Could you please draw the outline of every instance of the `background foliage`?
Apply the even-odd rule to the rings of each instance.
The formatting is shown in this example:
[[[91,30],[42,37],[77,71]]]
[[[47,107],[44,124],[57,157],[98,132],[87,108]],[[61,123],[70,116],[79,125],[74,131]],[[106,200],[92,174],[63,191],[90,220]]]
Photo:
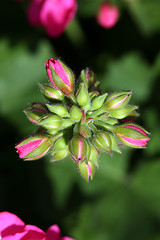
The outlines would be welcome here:
[[[79,0],[76,17],[61,37],[54,39],[48,38],[43,30],[38,28],[32,28],[27,22],[25,12],[27,3],[20,3],[11,1],[2,1],[0,18],[1,26],[0,49],[0,115],[1,137],[0,166],[0,212],[5,210],[15,213],[27,223],[34,224],[45,230],[52,224],[57,223],[61,227],[63,234],[71,236],[79,240],[123,240],[127,239],[134,240],[160,240],[160,126],[159,122],[160,112],[160,100],[159,96],[160,82],[160,51],[159,47],[160,37],[160,2],[156,0],[114,0],[120,10],[120,18],[116,26],[108,31],[96,23],[95,16],[97,8],[103,0]],[[133,89],[132,103],[140,106],[141,116],[136,121],[151,132],[151,139],[146,150],[135,150],[123,148],[121,155],[114,153],[113,157],[102,154],[99,168],[95,175],[94,180],[87,184],[78,174],[74,163],[69,159],[54,163],[50,163],[49,159],[45,158],[38,161],[28,162],[21,161],[15,151],[14,145],[37,128],[26,119],[23,111],[30,102],[39,101],[43,102],[38,86],[38,82],[43,83],[48,81],[45,69],[45,60],[51,57],[55,58],[59,57],[73,69],[77,78],[82,68],[88,66],[94,71],[101,84],[102,91],[116,91]]]

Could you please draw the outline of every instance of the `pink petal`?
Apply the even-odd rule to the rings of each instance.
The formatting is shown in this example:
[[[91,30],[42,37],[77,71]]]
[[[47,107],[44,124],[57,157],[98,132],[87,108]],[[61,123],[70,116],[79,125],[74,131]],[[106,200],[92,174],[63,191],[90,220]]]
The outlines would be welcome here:
[[[66,237],[62,237],[61,240],[75,240],[75,239],[68,237],[64,236]]]
[[[59,225],[51,225],[53,226],[49,227],[46,233],[46,240],[61,240],[61,235],[60,237],[61,232],[59,227],[57,226]]]
[[[125,125],[125,127],[131,128],[145,135],[146,137],[147,135],[147,133],[140,128],[136,126],[132,125]]]
[[[5,237],[2,233],[2,240],[22,240],[23,238],[23,237],[28,233],[24,231],[24,232],[13,234],[15,235],[9,235],[9,234],[6,236]]]
[[[37,139],[39,140],[35,140],[24,144],[25,145],[18,146],[18,144],[14,147],[17,149],[17,153],[19,153],[19,157],[22,158],[23,158],[31,152],[40,145],[43,140],[44,139]]]
[[[54,60],[54,64],[52,60],[51,65],[55,71],[57,73],[64,83],[65,84],[69,87],[71,86],[70,83],[69,79],[64,69],[58,60]]]
[[[21,239],[24,240],[45,240],[46,238],[46,234],[39,228],[35,226],[31,225],[26,225],[25,227],[25,231],[28,233]]]
[[[146,145],[148,143],[146,142],[150,140],[150,138],[141,139],[137,139],[121,136],[120,136],[123,140],[133,145],[142,147]]]
[[[1,212],[0,215],[0,232],[4,231],[5,234],[10,234],[14,233],[13,234],[17,232],[22,232],[24,230],[24,226],[25,226],[24,222],[14,214],[7,212]]]

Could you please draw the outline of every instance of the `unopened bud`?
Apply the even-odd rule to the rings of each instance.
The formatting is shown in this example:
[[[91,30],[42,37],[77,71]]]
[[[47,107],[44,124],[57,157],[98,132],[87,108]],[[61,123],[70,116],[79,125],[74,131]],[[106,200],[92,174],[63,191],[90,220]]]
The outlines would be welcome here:
[[[84,84],[85,83],[80,83],[78,91],[76,95],[76,99],[79,105],[79,106],[84,107],[86,104],[87,106],[87,104],[89,100],[89,94],[87,89]]]
[[[82,117],[83,116],[81,111],[80,108],[74,105],[70,110],[70,115],[73,120],[78,121],[79,121]]]
[[[114,111],[122,109],[123,107],[127,105],[131,97],[132,93],[132,91],[128,91],[130,92],[119,92],[110,94],[107,98],[105,102],[105,109],[108,111]]]
[[[48,75],[49,78],[54,87],[62,92],[68,97],[69,97],[73,96],[74,88],[74,77],[73,73],[70,68],[67,67],[62,61],[51,58],[52,59],[48,59],[46,63],[46,67]]]
[[[33,103],[30,107],[29,109],[24,110],[24,112],[30,121],[34,123],[38,124],[39,120],[43,117],[44,117],[47,112],[47,107],[46,109],[45,105],[38,103]]]
[[[19,154],[19,157],[25,160],[34,160],[38,159],[42,157],[47,153],[51,146],[53,142],[53,139],[45,136],[36,135],[38,136],[32,136],[27,138],[23,140],[18,144],[14,147],[17,149],[17,153]]]
[[[104,151],[108,153],[111,153],[112,149],[111,146],[112,148],[111,143],[111,139],[109,135],[108,136],[107,132],[103,131],[100,131],[96,133],[93,140],[94,144],[100,151]]]
[[[69,150],[72,157],[76,162],[83,161],[85,159],[87,152],[87,144],[86,140],[82,137],[78,136],[73,136],[69,143]]]
[[[127,124],[120,125],[116,127],[115,133],[119,140],[124,144],[130,147],[137,148],[143,148],[147,145],[147,141],[151,140],[150,139],[148,136],[149,133],[143,128],[135,124],[125,123]]]
[[[68,146],[65,138],[64,137],[60,137],[55,143],[52,151],[52,161],[55,161],[60,160],[66,158],[69,154]]]
[[[49,85],[45,84],[46,85],[39,84],[39,86],[41,90],[41,91],[46,98],[51,101],[63,101],[64,99],[64,94],[59,90]]]

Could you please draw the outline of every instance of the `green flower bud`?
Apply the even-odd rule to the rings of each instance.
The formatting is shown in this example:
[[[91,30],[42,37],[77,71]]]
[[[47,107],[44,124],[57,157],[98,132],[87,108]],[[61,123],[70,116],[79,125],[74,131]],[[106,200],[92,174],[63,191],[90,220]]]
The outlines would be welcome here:
[[[102,107],[103,104],[106,98],[106,96],[109,94],[105,93],[107,94],[104,94],[94,98],[92,102],[92,108],[90,109],[96,110]]]
[[[56,114],[63,118],[63,117],[67,117],[68,116],[68,112],[66,107],[61,104],[53,104],[55,105],[51,104],[53,105],[49,104],[46,104],[47,107],[50,111],[51,112]]]
[[[84,107],[86,104],[87,106],[87,104],[89,100],[89,94],[87,89],[84,84],[85,83],[80,83],[80,85],[78,91],[76,95],[76,99],[79,105],[79,106]]]
[[[80,108],[74,105],[70,110],[70,116],[73,120],[78,121],[83,117],[81,116],[83,116],[81,111]]]
[[[55,130],[61,127],[63,123],[62,118],[55,114],[51,114],[53,115],[50,115],[42,119],[39,123],[39,125],[47,129],[54,130]]]
[[[65,138],[64,137],[60,137],[55,143],[52,151],[52,161],[55,161],[60,160],[66,158],[69,154],[68,146]]]
[[[76,162],[83,161],[86,157],[88,148],[86,140],[82,137],[78,136],[73,136],[69,143],[69,150],[72,157]]]
[[[109,115],[110,116],[118,119],[122,119],[130,115],[131,113],[132,112],[137,109],[139,108],[136,106],[126,105],[128,106],[126,106],[119,110],[115,111],[111,111]]]
[[[63,101],[64,99],[64,95],[61,91],[57,89],[52,86],[45,84],[44,85],[40,84],[39,85],[39,86],[43,95],[49,100],[52,101]]]
[[[93,139],[94,144],[100,151],[104,151],[108,153],[111,153],[112,147],[111,143],[111,139],[107,132],[103,131],[100,131],[96,133]]]
[[[123,107],[127,105],[131,97],[132,93],[131,91],[127,92],[119,92],[110,94],[107,98],[105,102],[105,109],[108,111],[114,111],[122,109]]]
[[[30,121],[34,123],[38,124],[39,120],[43,117],[44,117],[47,112],[47,109],[45,105],[43,104],[38,103],[34,103],[32,104],[31,104],[30,108],[25,110],[24,111],[24,112]]]

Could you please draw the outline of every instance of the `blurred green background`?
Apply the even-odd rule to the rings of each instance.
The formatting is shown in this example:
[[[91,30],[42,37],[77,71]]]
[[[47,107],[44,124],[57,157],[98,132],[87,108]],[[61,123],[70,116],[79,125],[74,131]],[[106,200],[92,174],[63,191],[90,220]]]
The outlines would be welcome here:
[[[28,24],[25,13],[28,2],[20,3],[10,0],[1,2],[1,13],[0,18],[1,26],[0,49],[0,117],[1,139],[0,162],[0,211],[9,211],[16,214],[27,223],[36,225],[45,230],[51,225],[57,223],[61,228],[63,235],[67,235],[79,240],[160,240],[160,120],[160,0],[114,0],[120,10],[120,17],[116,26],[108,30],[101,27],[97,24],[95,17],[97,8],[103,0],[79,0],[76,17],[63,35],[55,39],[48,38],[44,31],[39,28],[34,28]],[[77,78],[82,68],[88,66],[94,71],[104,92],[109,91],[133,90],[132,104],[139,105],[140,116],[136,122],[145,127],[151,134],[151,139],[146,150],[137,150],[122,148],[122,155],[115,153],[113,157],[105,154],[101,154],[100,166],[95,175],[93,180],[88,184],[80,177],[72,160],[68,159],[52,164],[47,157],[37,161],[25,162],[19,159],[14,148],[15,144],[36,130],[36,126],[30,123],[25,116],[23,110],[28,107],[28,103],[40,101],[45,102],[38,87],[38,83],[44,83],[48,82],[45,66],[45,60],[52,57],[61,59],[74,71]]]

